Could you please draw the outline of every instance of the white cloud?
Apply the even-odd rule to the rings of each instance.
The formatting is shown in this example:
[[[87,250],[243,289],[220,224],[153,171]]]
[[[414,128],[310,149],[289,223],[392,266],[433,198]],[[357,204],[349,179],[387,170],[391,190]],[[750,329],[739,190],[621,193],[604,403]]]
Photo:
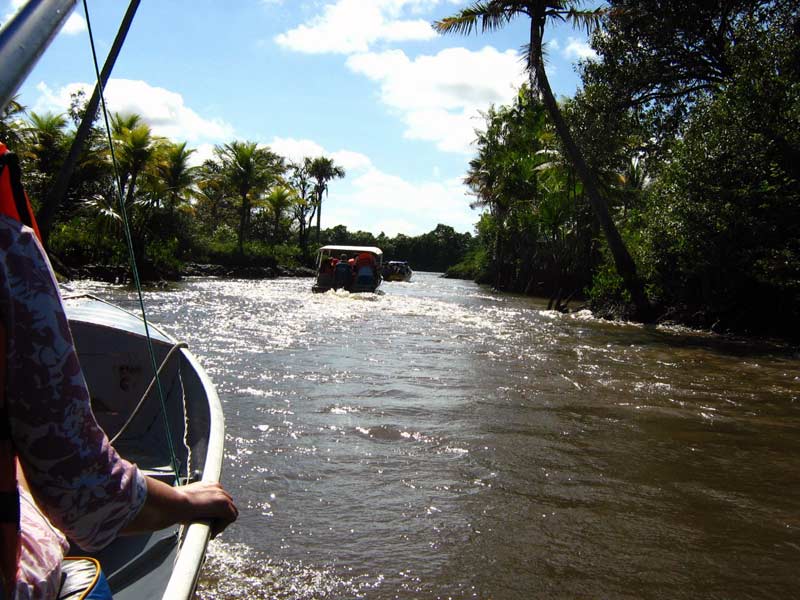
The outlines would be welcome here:
[[[215,158],[214,150],[215,144],[211,143],[202,143],[193,148],[196,150],[189,156],[189,164],[192,166],[198,166],[203,164],[207,160]]]
[[[380,98],[385,105],[399,114],[406,126],[404,137],[434,142],[441,151],[471,153],[470,144],[474,136],[474,129],[479,126],[478,113],[493,104],[507,104],[526,77],[516,52],[512,50],[501,52],[488,46],[479,51],[471,51],[464,48],[448,48],[435,55],[424,55],[412,60],[399,50],[376,53],[356,54],[348,58],[347,65],[350,69],[380,83]]]
[[[87,24],[83,16],[76,12],[73,12],[67,20],[62,29],[62,32],[67,35],[76,35],[88,30]]]
[[[367,169],[372,167],[372,161],[365,155],[357,152],[345,150],[341,150],[331,153],[331,156],[336,164],[341,165],[348,173]]]
[[[315,157],[327,155],[323,147],[314,141],[308,140],[299,140],[291,138],[283,138],[275,137],[272,141],[267,144],[272,151],[286,158],[293,163],[300,163],[306,157]]]
[[[567,46],[563,49],[562,53],[564,57],[571,60],[580,59],[588,59],[593,60],[597,59],[597,54],[586,41],[580,40],[570,36]]]
[[[473,231],[476,215],[468,206],[470,201],[465,194],[465,188],[459,179],[446,181],[438,180],[411,182],[394,175],[385,173],[375,168],[370,168],[365,172],[331,185],[330,194],[322,213],[323,227],[329,227],[339,223],[346,224],[349,230],[364,230],[377,234],[382,231],[391,237],[398,234],[417,235],[431,231],[440,223],[445,223],[462,232]]]
[[[234,128],[220,119],[209,119],[201,117],[197,112],[185,105],[183,98],[179,93],[162,88],[152,86],[141,80],[111,79],[106,88],[105,97],[109,111],[126,114],[133,113],[139,114],[152,129],[155,134],[166,137],[174,141],[188,141],[191,145],[203,142],[212,143],[224,143],[234,137]],[[71,83],[57,90],[52,90],[44,83],[39,83],[37,89],[41,95],[34,103],[33,110],[37,112],[65,112],[69,106],[71,93],[83,90],[87,98],[91,96],[93,85],[86,83]]]
[[[268,145],[274,151],[296,162],[307,156],[329,156],[346,171],[345,179],[332,181],[322,214],[322,228],[343,224],[351,231],[362,230],[377,234],[382,231],[391,237],[397,234],[418,235],[430,231],[440,223],[445,223],[462,232],[473,231],[476,214],[469,207],[470,200],[460,179],[442,180],[435,168],[433,179],[413,182],[378,169],[366,155],[350,150],[329,151],[313,140],[275,137]]]
[[[438,0],[340,0],[326,5],[322,13],[308,22],[276,36],[275,41],[278,45],[294,51],[308,53],[344,53],[365,52],[374,44],[380,42],[422,41],[434,39],[437,35],[427,18],[407,19],[401,17],[406,10],[418,15],[439,2]]]
[[[435,168],[432,181],[410,182],[398,176],[384,172],[374,166],[369,157],[359,152],[345,149],[330,152],[313,140],[275,137],[268,145],[272,150],[294,162],[299,162],[303,157],[328,156],[345,169],[345,179],[331,181],[329,188],[329,194],[324,203],[322,215],[322,228],[343,224],[351,231],[364,230],[377,235],[382,231],[391,237],[398,234],[417,235],[430,231],[440,223],[445,223],[462,232],[473,231],[477,214],[469,209],[470,200],[460,179],[442,180]]]
[[[295,163],[299,163],[306,157],[313,158],[321,156],[325,156],[333,159],[335,164],[343,167],[348,175],[354,172],[361,171],[372,167],[371,160],[364,154],[348,150],[328,151],[317,143],[311,140],[300,140],[292,138],[285,138],[275,137],[268,145],[271,150]]]

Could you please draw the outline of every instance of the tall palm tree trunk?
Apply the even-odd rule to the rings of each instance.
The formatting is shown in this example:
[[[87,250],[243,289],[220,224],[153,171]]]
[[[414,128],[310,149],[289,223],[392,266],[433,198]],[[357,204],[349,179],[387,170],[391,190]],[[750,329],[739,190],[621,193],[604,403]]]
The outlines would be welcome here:
[[[586,163],[559,109],[548,80],[542,58],[542,34],[544,30],[545,16],[543,11],[531,19],[531,38],[530,52],[531,74],[535,76],[535,81],[531,81],[531,90],[538,89],[543,103],[552,121],[578,176],[581,180],[595,215],[604,233],[617,270],[630,294],[637,313],[637,318],[646,321],[652,319],[653,311],[645,293],[643,285],[637,274],[636,266],[626,247],[610,214],[607,204],[600,194],[596,179]]]
[[[242,194],[242,205],[240,217],[240,222],[238,236],[238,251],[241,257],[244,253],[243,248],[244,244],[250,207],[247,194]]]
[[[126,190],[124,190],[124,206],[120,206],[120,214],[123,209],[126,213],[126,220],[129,227],[130,241],[133,252],[133,257],[137,270],[143,266],[145,255],[145,249],[144,228],[138,232],[134,222],[134,217],[132,209],[135,197],[136,181],[139,173],[136,169],[130,174],[130,179]]]
[[[322,192],[320,191],[317,197],[317,213],[316,217],[317,237],[317,244],[319,245],[321,242],[321,210],[322,196]]]

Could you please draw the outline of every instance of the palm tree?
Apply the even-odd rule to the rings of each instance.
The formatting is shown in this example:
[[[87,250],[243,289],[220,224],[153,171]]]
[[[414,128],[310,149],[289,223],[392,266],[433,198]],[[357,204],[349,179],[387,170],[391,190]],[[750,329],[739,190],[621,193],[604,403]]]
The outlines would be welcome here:
[[[492,106],[486,115],[486,130],[476,132],[477,156],[470,160],[467,174],[463,181],[477,198],[470,204],[470,208],[487,208],[494,227],[494,237],[491,270],[494,274],[494,286],[501,290],[505,260],[504,251],[505,223],[508,206],[508,199],[503,193],[501,182],[501,175],[504,171],[498,164],[500,160],[502,117]]]
[[[195,194],[195,211],[201,228],[208,234],[212,234],[221,225],[230,221],[229,216],[235,213],[230,191],[227,187],[222,170],[222,166],[216,161],[208,158],[198,169],[198,179]]]
[[[38,114],[32,111],[28,124],[23,131],[27,151],[25,153],[35,167],[35,172],[29,174],[28,188],[31,198],[37,201],[42,200],[63,158],[63,153],[70,139],[66,132],[67,120],[64,115],[51,113]]]
[[[6,144],[10,150],[16,151],[20,145],[22,140],[19,121],[20,117],[24,114],[25,109],[18,101],[18,96],[13,96],[0,112],[0,141]]]
[[[272,220],[272,232],[273,244],[281,243],[280,236],[281,220],[295,199],[295,195],[293,190],[283,185],[278,185],[271,190],[264,200]]]
[[[238,248],[240,256],[244,254],[244,244],[249,226],[253,201],[266,191],[269,186],[276,181],[278,177],[284,170],[284,159],[265,147],[259,147],[256,142],[248,142],[234,141],[222,146],[215,147],[215,152],[222,164],[222,173],[224,178],[239,195],[241,200],[240,209],[240,221],[238,235]]]
[[[123,208],[129,217],[128,221],[134,253],[134,258],[137,264],[141,265],[145,256],[146,242],[144,238],[150,215],[146,209],[139,211],[138,219],[133,212],[134,206],[143,204],[136,196],[138,183],[143,175],[151,175],[154,167],[154,160],[157,155],[159,144],[164,141],[154,136],[150,127],[142,122],[141,117],[137,115],[123,117],[117,114],[112,119],[112,132],[116,157],[119,170],[119,202],[123,205],[118,207],[121,215]]]
[[[307,163],[307,169],[310,176],[314,181],[314,190],[317,225],[317,243],[320,242],[321,211],[322,195],[328,191],[328,182],[333,179],[345,177],[345,171],[343,167],[335,165],[333,159],[322,156],[312,159],[306,159]]]
[[[298,224],[298,245],[300,246],[302,255],[304,261],[308,260],[308,233],[314,213],[313,208],[313,203],[310,199],[312,191],[311,188],[311,179],[308,169],[311,163],[310,159],[305,159],[302,163],[290,165],[290,176],[289,181],[294,191],[296,199],[293,205],[293,215]]]
[[[144,124],[141,115],[134,113],[126,114],[114,113],[111,118],[112,136],[121,136],[125,130],[132,130],[139,126]]]
[[[600,194],[596,178],[588,166],[563,117],[550,87],[544,64],[543,39],[545,28],[549,21],[565,21],[584,28],[588,31],[597,26],[602,15],[603,9],[581,10],[581,0],[489,0],[475,2],[455,15],[433,23],[437,32],[468,34],[479,29],[483,32],[498,30],[518,16],[527,16],[530,20],[530,36],[526,58],[531,90],[537,90],[584,188],[596,217],[604,233],[618,273],[622,278],[636,308],[638,318],[644,320],[651,319],[652,311],[641,281],[637,275],[636,266],[627,249],[611,216],[607,203]]]
[[[150,165],[156,151],[157,140],[152,134],[150,127],[145,124],[138,124],[138,119],[130,122],[135,127],[131,128],[123,126],[115,130],[114,134],[115,142],[115,150],[120,170],[120,193],[124,200],[126,206],[132,206],[135,196],[136,186],[138,178]]]
[[[637,157],[634,157],[626,163],[623,172],[617,174],[617,181],[619,193],[621,197],[623,206],[623,215],[627,214],[628,209],[638,204],[639,200],[642,196],[643,192],[647,186],[648,178],[642,160]]]
[[[28,149],[35,159],[39,170],[46,174],[52,174],[53,167],[63,150],[66,134],[67,119],[64,114],[45,113],[41,115],[35,112],[31,112],[29,124],[24,130],[27,140]]]
[[[160,183],[166,196],[166,207],[170,216],[174,216],[175,211],[183,202],[188,200],[195,181],[195,175],[198,168],[190,166],[189,161],[191,155],[196,150],[187,148],[187,143],[174,143],[168,142],[162,146],[156,168]]]

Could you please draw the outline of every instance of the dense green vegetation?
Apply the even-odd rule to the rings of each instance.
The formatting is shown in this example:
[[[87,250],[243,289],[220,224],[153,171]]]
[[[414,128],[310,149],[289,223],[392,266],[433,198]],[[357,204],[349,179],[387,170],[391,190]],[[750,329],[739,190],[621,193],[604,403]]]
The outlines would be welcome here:
[[[69,115],[27,113],[17,102],[10,103],[0,121],[0,133],[23,163],[25,183],[38,214],[45,243],[58,266],[68,269],[89,264],[127,265],[128,255],[122,221],[128,220],[136,262],[146,278],[177,277],[185,263],[213,263],[231,267],[311,266],[317,246],[324,243],[378,245],[389,259],[411,260],[417,270],[443,271],[460,260],[474,238],[442,225],[425,235],[389,237],[362,232],[348,232],[345,226],[319,231],[321,206],[332,181],[346,176],[345,170],[328,157],[308,157],[297,165],[253,141],[235,141],[216,147],[213,159],[192,167],[192,150],[187,145],[156,137],[138,115],[112,115],[113,158],[103,129],[93,127],[63,199],[52,200],[53,183],[72,144],[85,107],[84,97],[76,95]],[[113,163],[117,163],[120,184],[115,185]]]
[[[800,7],[789,0],[716,0],[709,2],[638,0],[613,0],[585,11],[578,1],[494,0],[479,2],[434,25],[442,32],[463,34],[496,29],[519,17],[531,24],[526,57],[530,79],[511,104],[487,109],[465,180],[481,213],[474,237],[443,225],[424,235],[388,237],[339,227],[319,231],[320,212],[329,188],[347,174],[328,157],[308,157],[296,165],[254,141],[218,145],[213,159],[194,167],[188,145],[156,137],[137,115],[114,115],[111,134],[120,178],[116,186],[106,135],[96,126],[87,139],[64,199],[48,197],[86,103],[77,95],[68,115],[34,114],[12,101],[0,116],[0,136],[22,157],[27,187],[42,219],[48,249],[66,267],[90,263],[123,264],[127,261],[119,197],[126,208],[135,254],[147,275],[177,274],[185,262],[247,266],[310,265],[316,246],[328,243],[380,246],[388,259],[409,260],[415,270],[448,271],[451,276],[473,278],[501,290],[547,296],[553,309],[566,310],[574,300],[589,301],[597,312],[645,320],[666,319],[717,329],[800,337]],[[550,90],[543,55],[545,30],[556,19],[589,29],[597,58],[581,64],[583,88],[575,97],[556,100]]]
[[[552,305],[563,308],[565,298],[586,295],[597,310],[643,318],[666,318],[717,329],[800,336],[800,9],[796,2],[753,0],[688,1],[612,0],[599,13],[580,10],[580,2],[522,1],[483,1],[438,24],[440,30],[465,33],[498,28],[517,15],[531,18],[530,83],[512,105],[489,109],[466,181],[485,212],[478,226],[478,247],[459,268],[502,289],[550,295]],[[541,31],[553,17],[593,26],[592,45],[599,58],[582,63],[583,90],[574,98],[564,99],[556,109],[548,104],[549,88],[541,61]],[[593,184],[635,266],[631,273],[619,256],[591,191]],[[645,302],[634,301],[637,280],[644,284]]]

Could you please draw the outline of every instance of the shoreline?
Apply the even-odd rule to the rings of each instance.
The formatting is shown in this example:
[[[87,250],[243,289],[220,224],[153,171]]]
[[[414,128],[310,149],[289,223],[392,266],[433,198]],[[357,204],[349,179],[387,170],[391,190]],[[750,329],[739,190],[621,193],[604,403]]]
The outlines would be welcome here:
[[[306,267],[291,267],[278,265],[274,267],[246,266],[236,266],[201,263],[187,263],[180,271],[168,272],[144,269],[140,270],[140,278],[143,284],[150,285],[181,281],[187,277],[222,277],[246,279],[275,279],[281,277],[313,277],[317,274],[314,269]],[[65,281],[89,279],[114,284],[121,284],[132,283],[131,271],[129,266],[111,265],[94,265],[90,264],[79,267],[67,267],[63,265],[55,265],[59,280]]]

